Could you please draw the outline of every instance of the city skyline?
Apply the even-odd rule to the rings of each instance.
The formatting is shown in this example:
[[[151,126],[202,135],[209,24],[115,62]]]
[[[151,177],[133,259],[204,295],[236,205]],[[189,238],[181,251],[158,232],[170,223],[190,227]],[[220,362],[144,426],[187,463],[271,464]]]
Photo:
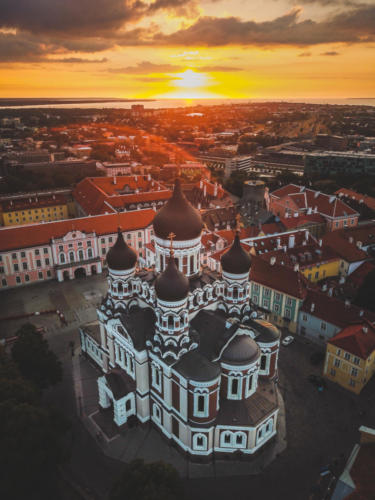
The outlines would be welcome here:
[[[370,0],[359,3],[340,0],[303,0],[297,4],[292,0],[272,0],[251,2],[216,0],[157,0],[153,2],[114,0],[99,0],[93,5],[86,0],[61,2],[37,0],[30,4],[24,0],[14,3],[3,0],[0,18],[0,97],[94,97],[149,98],[318,98],[373,97],[374,67],[370,63],[375,45],[375,7]]]

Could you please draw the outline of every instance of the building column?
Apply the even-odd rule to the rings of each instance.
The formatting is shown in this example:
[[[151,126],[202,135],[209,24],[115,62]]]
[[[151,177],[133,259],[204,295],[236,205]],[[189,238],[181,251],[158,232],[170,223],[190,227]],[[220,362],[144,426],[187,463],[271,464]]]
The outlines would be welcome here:
[[[100,328],[100,332],[101,346],[102,348],[107,349],[106,340],[106,331],[104,325],[100,322],[99,324]]]
[[[114,412],[114,421],[119,427],[127,422],[127,418],[125,410],[125,403],[123,399],[118,401],[114,401],[114,406],[113,404]]]
[[[99,376],[98,381],[99,402],[100,407],[104,409],[109,408],[110,406],[110,399],[107,394],[105,387],[105,377],[100,377]]]
[[[114,355],[114,344],[113,337],[108,336],[107,340],[108,344],[109,356],[109,362],[111,366],[115,366]]]

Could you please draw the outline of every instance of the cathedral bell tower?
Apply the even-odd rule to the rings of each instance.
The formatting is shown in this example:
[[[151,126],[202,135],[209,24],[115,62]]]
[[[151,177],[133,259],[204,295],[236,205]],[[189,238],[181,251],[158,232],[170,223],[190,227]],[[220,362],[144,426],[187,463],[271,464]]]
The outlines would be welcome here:
[[[225,307],[228,313],[232,313],[243,320],[246,313],[250,310],[249,305],[250,290],[249,275],[251,264],[251,259],[250,255],[242,246],[240,240],[240,217],[238,214],[237,219],[237,224],[235,237],[231,246],[221,257],[222,276],[225,285],[223,298]]]
[[[170,247],[170,251],[169,256],[165,270],[159,275],[155,282],[155,288],[157,304],[155,312],[157,318],[155,328],[155,334],[153,340],[149,342],[150,347],[156,355],[165,360],[178,360],[181,356],[197,346],[192,340],[189,335],[189,318],[187,305],[189,289],[189,280],[177,267],[174,255],[173,245],[174,233],[169,233]]]

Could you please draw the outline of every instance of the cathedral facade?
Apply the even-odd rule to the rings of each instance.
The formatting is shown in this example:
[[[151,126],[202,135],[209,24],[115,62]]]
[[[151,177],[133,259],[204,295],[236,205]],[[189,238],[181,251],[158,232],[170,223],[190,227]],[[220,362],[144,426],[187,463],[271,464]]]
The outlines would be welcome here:
[[[113,420],[118,427],[137,422],[145,424],[150,422],[169,440],[194,460],[209,460],[214,456],[250,457],[275,436],[279,406],[275,382],[280,341],[280,332],[275,326],[257,317],[257,313],[250,308],[250,292],[249,273],[252,258],[242,247],[237,233],[232,245],[221,257],[222,270],[220,274],[201,267],[200,256],[201,235],[203,226],[199,211],[193,208],[185,197],[177,179],[172,198],[156,214],[153,222],[156,261],[153,268],[137,269],[137,253],[126,244],[119,228],[116,244],[107,253],[108,275],[108,292],[97,311],[99,321],[80,327],[81,349],[99,365],[103,373],[98,379],[99,407],[103,409],[113,409]]]

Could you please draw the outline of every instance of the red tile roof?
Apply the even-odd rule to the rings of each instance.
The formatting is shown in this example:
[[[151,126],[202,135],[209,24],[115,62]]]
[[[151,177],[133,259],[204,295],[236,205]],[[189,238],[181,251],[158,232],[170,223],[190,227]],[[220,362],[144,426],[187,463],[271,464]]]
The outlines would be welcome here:
[[[38,208],[48,207],[62,205],[66,205],[68,201],[68,197],[60,194],[40,195],[26,196],[22,198],[18,198],[11,200],[7,200],[0,203],[4,212],[13,211],[19,211]]]
[[[94,215],[112,212],[110,207],[121,208],[128,205],[169,199],[171,195],[171,191],[158,182],[153,180],[148,180],[147,176],[137,176],[98,177],[85,178],[78,183],[73,193],[74,198],[88,215]],[[136,190],[140,191],[137,193],[133,192]],[[129,193],[125,192],[129,189]]]
[[[306,210],[309,208],[315,209],[317,206],[317,211],[324,216],[336,218],[337,217],[354,216],[358,216],[358,213],[334,195],[328,195],[324,193],[292,184],[290,184],[278,189],[270,194],[271,198],[281,200],[290,197],[297,206],[301,209]]]
[[[292,229],[311,224],[311,225],[320,224],[325,224],[325,219],[318,213],[314,213],[310,214],[301,214],[297,217],[280,217],[280,222],[284,225],[286,229]]]
[[[341,230],[336,230],[338,231],[328,232],[323,238],[323,245],[328,246],[338,253],[342,258],[344,260],[349,263],[358,262],[366,260],[368,257],[366,253],[356,245],[354,241],[350,242],[349,240]]]
[[[375,484],[375,476],[374,472],[375,468],[375,443],[371,442],[361,444],[359,451],[353,464],[350,471],[350,475],[356,487],[355,491],[348,495],[345,500],[374,500]]]
[[[301,270],[317,264],[335,261],[340,261],[340,256],[333,250],[329,247],[324,246],[320,247],[318,243],[310,243],[312,244],[297,246],[284,250],[282,249],[260,254],[262,259],[270,260],[271,256],[275,257],[277,263],[281,264],[281,262],[290,267],[294,267],[295,264],[298,264]]]
[[[348,197],[358,202],[362,202],[371,209],[375,211],[375,198],[370,196],[365,195],[346,188],[342,188],[337,191],[334,193],[338,196]]]
[[[319,290],[309,289],[305,300],[301,308],[301,311],[318,318],[326,322],[334,325],[340,328],[343,328],[350,324],[354,324],[364,320],[375,321],[375,313],[361,308],[352,304],[346,305],[345,302],[320,291]]]
[[[151,209],[140,210],[120,213],[73,219],[22,226],[1,228],[0,231],[0,251],[6,251],[43,245],[49,243],[52,238],[61,238],[70,231],[76,230],[88,233],[94,232],[99,235],[116,233],[119,224],[124,231],[131,231],[148,227],[152,222],[156,212]]]
[[[250,272],[250,280],[263,285],[282,292],[291,296],[302,299],[307,295],[307,281],[301,273],[295,271],[289,267],[275,263],[274,266],[270,264],[269,260],[265,260],[257,256],[253,256]]]
[[[359,267],[348,276],[346,284],[347,283],[351,283],[355,288],[359,288],[363,283],[364,280],[369,273],[375,270],[375,265],[373,262],[367,261],[362,263]]]
[[[369,321],[364,321],[359,323],[347,326],[336,335],[328,341],[331,344],[362,359],[366,359],[375,351],[375,328]]]

